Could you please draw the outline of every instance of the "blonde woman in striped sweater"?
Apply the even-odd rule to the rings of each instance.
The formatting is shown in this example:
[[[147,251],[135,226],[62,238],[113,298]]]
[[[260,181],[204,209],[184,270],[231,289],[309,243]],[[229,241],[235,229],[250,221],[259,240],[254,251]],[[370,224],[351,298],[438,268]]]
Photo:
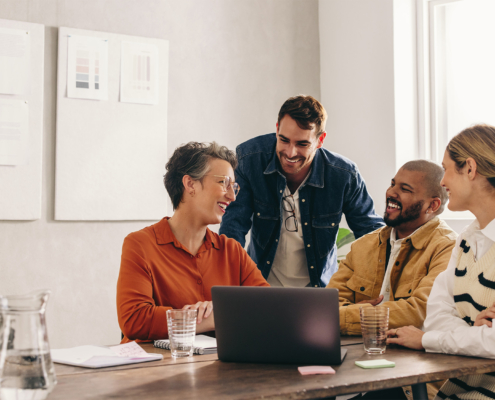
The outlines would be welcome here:
[[[441,183],[449,194],[448,208],[453,211],[470,210],[477,219],[463,231],[459,237],[446,270],[438,276],[434,283],[427,305],[427,315],[424,325],[425,331],[410,326],[389,330],[387,342],[425,351],[489,358],[495,358],[495,326],[492,330],[495,317],[495,127],[484,125],[477,125],[466,129],[454,137],[448,144],[442,163],[445,173]],[[434,399],[484,399],[495,398],[495,374],[482,374],[447,380]]]

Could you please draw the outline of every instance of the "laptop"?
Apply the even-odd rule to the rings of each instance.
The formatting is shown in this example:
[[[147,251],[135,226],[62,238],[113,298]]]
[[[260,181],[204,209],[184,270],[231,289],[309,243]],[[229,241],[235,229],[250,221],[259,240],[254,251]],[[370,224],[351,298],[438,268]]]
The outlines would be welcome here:
[[[341,349],[340,340],[338,289],[259,287],[214,286],[212,290],[212,295],[218,356],[221,361],[264,363],[284,363],[304,365],[332,365],[341,364],[348,350]]]

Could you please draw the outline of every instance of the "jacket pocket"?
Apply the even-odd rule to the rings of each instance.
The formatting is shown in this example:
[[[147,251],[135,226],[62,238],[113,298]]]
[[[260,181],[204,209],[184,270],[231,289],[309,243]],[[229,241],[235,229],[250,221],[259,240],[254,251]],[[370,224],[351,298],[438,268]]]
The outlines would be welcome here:
[[[337,214],[321,217],[314,217],[312,221],[312,226],[314,229],[316,240],[319,258],[323,258],[327,256],[335,245],[336,240],[338,232],[339,224],[341,220],[341,213],[335,213]]]
[[[348,287],[355,292],[356,303],[362,300],[367,299],[371,299],[374,285],[373,281],[371,281],[361,276],[354,275],[348,280],[347,285]]]
[[[409,281],[409,282],[401,284],[398,286],[396,291],[394,294],[394,299],[397,300],[402,299],[406,299],[410,297],[412,292],[412,287],[413,281]]]
[[[276,227],[278,226],[280,218],[280,210],[270,205],[265,204],[255,200],[254,201],[253,228],[251,232],[252,238],[255,240],[256,244],[264,250],[266,247]]]

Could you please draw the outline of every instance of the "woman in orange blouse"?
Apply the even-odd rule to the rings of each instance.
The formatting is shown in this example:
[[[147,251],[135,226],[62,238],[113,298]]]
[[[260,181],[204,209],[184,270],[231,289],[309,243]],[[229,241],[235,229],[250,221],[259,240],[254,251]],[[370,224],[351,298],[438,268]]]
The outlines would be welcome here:
[[[214,330],[213,311],[211,299],[211,287],[215,285],[254,286],[269,286],[254,263],[237,241],[210,231],[206,226],[220,223],[226,208],[235,198],[240,188],[234,181],[234,170],[237,164],[235,153],[215,143],[207,144],[191,142],[176,149],[166,166],[167,171],[164,178],[164,183],[172,201],[175,212],[171,218],[164,218],[160,222],[128,235],[124,240],[120,270],[117,286],[117,307],[119,324],[124,336],[122,343],[132,340],[149,341],[168,337],[166,310],[182,308],[198,310],[197,333]]]

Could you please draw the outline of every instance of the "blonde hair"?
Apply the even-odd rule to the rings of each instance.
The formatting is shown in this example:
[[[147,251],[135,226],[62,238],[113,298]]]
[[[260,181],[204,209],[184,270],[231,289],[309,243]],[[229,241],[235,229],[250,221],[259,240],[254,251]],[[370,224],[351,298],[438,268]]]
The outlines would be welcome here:
[[[482,176],[486,177],[491,186],[495,188],[495,127],[485,124],[479,124],[465,129],[451,139],[447,146],[447,150],[451,159],[455,162],[458,171],[464,167],[468,158],[472,158],[476,161],[477,167],[477,172]]]

